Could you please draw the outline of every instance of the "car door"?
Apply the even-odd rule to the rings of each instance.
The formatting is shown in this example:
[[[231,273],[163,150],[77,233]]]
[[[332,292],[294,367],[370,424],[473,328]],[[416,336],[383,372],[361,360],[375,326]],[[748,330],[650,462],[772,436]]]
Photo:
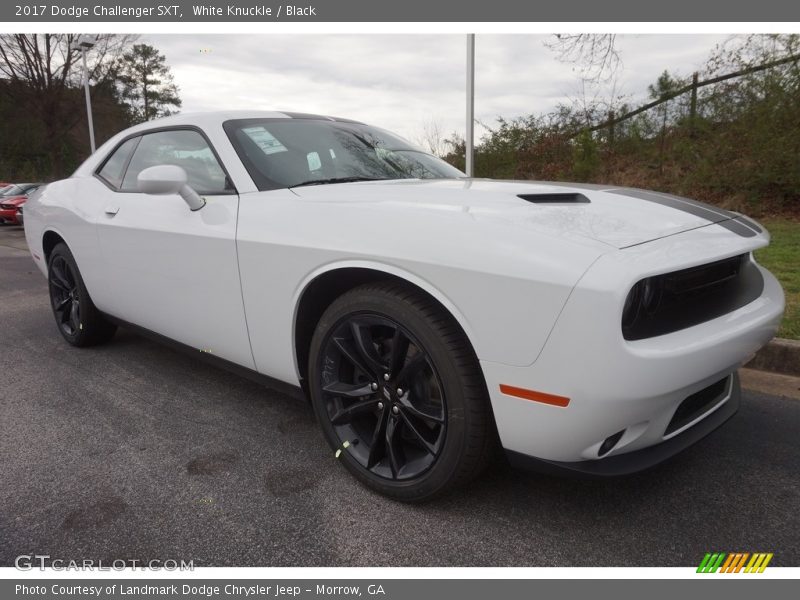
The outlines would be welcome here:
[[[144,133],[123,143],[129,144],[122,168],[117,163],[106,178],[103,172],[115,158],[115,153],[97,173],[106,186],[96,224],[106,289],[100,293],[107,311],[112,315],[208,353],[250,368],[254,368],[244,313],[235,239],[239,199],[217,155],[204,135],[197,129],[175,128]],[[189,185],[206,199],[206,206],[193,212],[179,195],[153,195],[138,192],[137,176],[145,168],[163,164],[178,165],[186,171]]]

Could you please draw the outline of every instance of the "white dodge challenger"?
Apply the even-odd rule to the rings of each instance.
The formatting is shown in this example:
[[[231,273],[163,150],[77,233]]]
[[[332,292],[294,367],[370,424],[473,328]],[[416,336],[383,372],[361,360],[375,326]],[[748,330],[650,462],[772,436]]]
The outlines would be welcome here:
[[[426,500],[474,477],[486,463],[498,439],[513,464],[595,476],[627,474],[653,466],[700,439],[736,413],[741,392],[735,370],[774,335],[785,305],[777,279],[756,263],[751,252],[769,243],[768,234],[754,221],[709,205],[666,194],[609,186],[475,180],[387,131],[350,120],[282,112],[227,112],[174,116],[133,127],[111,138],[69,178],[49,185],[25,205],[26,236],[34,260],[48,280],[51,303],[59,331],[75,347],[110,341],[117,325],[132,326],[200,352],[203,356],[308,396],[327,440],[347,470],[373,489],[402,500]]]

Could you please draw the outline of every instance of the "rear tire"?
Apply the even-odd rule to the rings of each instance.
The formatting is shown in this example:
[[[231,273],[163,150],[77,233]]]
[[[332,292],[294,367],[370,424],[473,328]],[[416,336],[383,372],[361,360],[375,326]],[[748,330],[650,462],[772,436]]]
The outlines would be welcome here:
[[[60,242],[52,249],[48,262],[48,281],[51,306],[60,333],[72,346],[85,347],[105,343],[113,337],[116,331],[116,326],[105,319],[92,302],[74,258],[66,244]]]
[[[339,459],[354,476],[374,490],[398,500],[412,502],[429,500],[471,480],[483,470],[492,454],[497,437],[481,368],[468,340],[452,316],[431,299],[400,284],[367,284],[349,291],[333,302],[319,321],[310,346],[309,387],[313,408],[327,441],[334,450],[340,450]]]

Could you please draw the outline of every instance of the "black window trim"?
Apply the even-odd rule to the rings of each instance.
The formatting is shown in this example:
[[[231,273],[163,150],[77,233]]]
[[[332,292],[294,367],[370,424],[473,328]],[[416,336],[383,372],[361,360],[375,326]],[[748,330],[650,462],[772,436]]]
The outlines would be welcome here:
[[[219,192],[206,192],[195,190],[200,196],[211,196],[238,195],[238,191],[223,162],[207,135],[201,128],[193,125],[175,125],[154,128],[132,133],[121,139],[107,155],[95,170],[92,175],[114,192],[125,194],[134,194],[143,193],[136,190],[123,190],[112,185],[99,173],[118,149],[129,140],[135,138],[139,140],[126,161],[122,173],[123,182],[131,161],[143,136],[150,134],[171,131],[193,131],[199,134],[204,139],[225,175],[226,181],[232,189]]]
[[[122,167],[121,174],[122,176],[121,181],[123,181],[129,165],[142,137],[140,134],[134,134],[127,137],[118,143],[108,154],[96,170],[95,169],[94,175],[104,183],[108,187],[114,191],[122,193],[122,191],[115,186],[109,181],[100,174],[107,164],[120,148],[126,143],[132,139],[136,140],[132,150],[126,159]]]

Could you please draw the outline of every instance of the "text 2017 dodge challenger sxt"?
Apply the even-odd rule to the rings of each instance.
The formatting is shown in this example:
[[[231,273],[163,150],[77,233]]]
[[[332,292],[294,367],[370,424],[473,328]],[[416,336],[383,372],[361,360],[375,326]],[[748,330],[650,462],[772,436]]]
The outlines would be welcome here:
[[[768,244],[768,234],[752,220],[714,207],[666,194],[606,186],[476,180],[386,131],[349,120],[280,112],[233,112],[171,117],[133,127],[110,139],[69,178],[49,185],[25,205],[26,236],[35,261],[47,278],[57,326],[69,344],[85,346],[110,340],[118,323],[134,325],[258,374],[306,390],[327,440],[351,474],[382,493],[408,501],[429,498],[479,473],[497,438],[513,462],[596,475],[624,474],[652,466],[698,440],[736,412],[740,393],[736,368],[774,335],[784,308],[783,292],[773,276],[754,261],[752,251]]]

